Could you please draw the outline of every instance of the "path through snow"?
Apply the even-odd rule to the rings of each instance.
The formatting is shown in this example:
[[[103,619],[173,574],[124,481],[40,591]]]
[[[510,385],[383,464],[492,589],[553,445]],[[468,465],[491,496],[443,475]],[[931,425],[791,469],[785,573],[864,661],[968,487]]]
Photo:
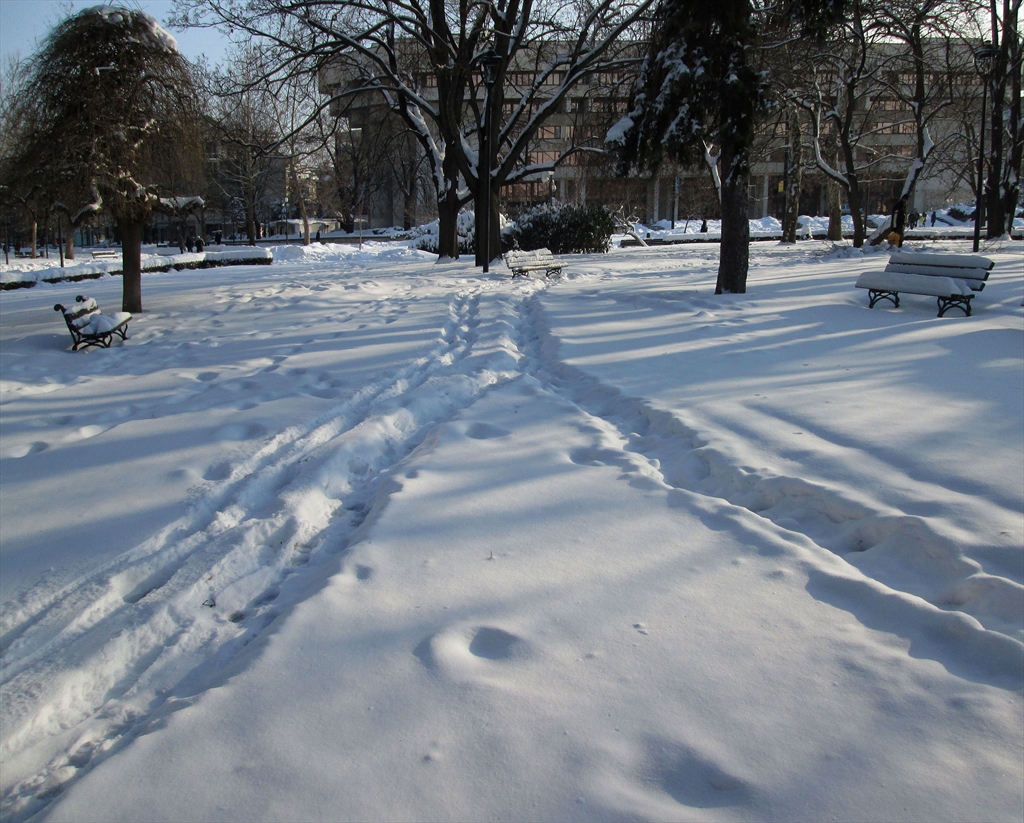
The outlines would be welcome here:
[[[849,260],[813,252],[795,260],[765,249],[747,298],[710,297],[714,269],[701,248],[581,258],[559,283],[474,277],[464,263],[441,267],[406,252],[250,270],[156,277],[127,346],[75,358],[54,348],[41,311],[57,288],[4,295],[4,580],[3,637],[4,819],[24,820],[51,803],[47,819],[225,819],[463,817],[703,819],[890,815],[896,807],[933,820],[983,808],[996,820],[1020,808],[1024,596],[1021,449],[993,446],[1022,438],[1020,284],[998,276],[982,296],[990,310],[956,324],[910,309],[864,311]],[[931,364],[941,346],[970,367],[960,386]],[[110,304],[115,290],[101,280],[88,291]],[[946,416],[929,414],[937,396]]]

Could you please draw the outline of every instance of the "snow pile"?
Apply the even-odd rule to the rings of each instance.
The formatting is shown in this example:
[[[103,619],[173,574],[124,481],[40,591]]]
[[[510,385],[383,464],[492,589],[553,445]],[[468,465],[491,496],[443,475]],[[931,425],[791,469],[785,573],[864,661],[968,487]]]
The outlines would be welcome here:
[[[275,262],[292,264],[301,263],[316,265],[366,263],[383,260],[396,260],[435,261],[437,256],[409,247],[406,243],[386,242],[377,242],[366,240],[361,245],[349,243],[317,243],[306,245],[292,244],[272,247],[273,258]]]
[[[8,265],[0,265],[0,285],[7,286],[34,284],[46,279],[98,277],[120,269],[120,260],[92,261],[68,261],[62,270],[57,259],[43,259],[33,261],[27,260]]]
[[[280,248],[288,264],[166,274],[146,284],[146,307],[123,346],[74,354],[51,306],[82,290],[65,284],[0,293],[0,455],[3,820],[290,819],[798,820],[1019,819],[1024,797],[1024,368],[1022,242],[985,244],[996,267],[971,316],[936,318],[934,301],[908,295],[899,309],[870,309],[854,282],[877,256],[813,240],[793,246],[753,243],[748,294],[714,296],[718,251],[697,243],[567,257],[559,280],[483,276],[465,260],[446,263],[393,246]],[[87,287],[102,306],[117,302],[120,283],[107,277]],[[970,243],[941,241],[928,250],[964,253]]]
[[[205,260],[214,262],[233,261],[274,260],[274,253],[272,249],[254,246],[247,246],[239,247],[214,247],[204,252]]]

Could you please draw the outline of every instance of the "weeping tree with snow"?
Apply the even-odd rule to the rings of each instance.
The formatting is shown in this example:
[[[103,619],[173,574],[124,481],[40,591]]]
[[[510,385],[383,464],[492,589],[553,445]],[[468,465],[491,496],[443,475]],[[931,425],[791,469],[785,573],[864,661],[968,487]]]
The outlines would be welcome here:
[[[141,312],[141,244],[144,225],[154,212],[182,207],[182,196],[196,190],[201,167],[201,145],[190,64],[178,51],[175,41],[152,17],[138,10],[99,6],[86,9],[63,21],[53,30],[31,61],[27,95],[31,108],[17,165],[38,186],[48,191],[75,227],[105,213],[116,222],[123,245],[123,311]]]
[[[722,239],[716,293],[741,293],[746,291],[749,236],[748,209],[748,182],[756,119],[769,105],[769,87],[766,75],[756,70],[755,50],[773,47],[784,37],[817,36],[841,11],[842,0],[788,0],[767,5],[749,0],[721,0],[713,4],[687,0],[661,0],[651,44],[632,97],[630,111],[608,134],[607,141],[619,158],[624,174],[636,167],[652,169],[665,159],[690,164],[702,157],[713,178],[720,199],[722,215]]]

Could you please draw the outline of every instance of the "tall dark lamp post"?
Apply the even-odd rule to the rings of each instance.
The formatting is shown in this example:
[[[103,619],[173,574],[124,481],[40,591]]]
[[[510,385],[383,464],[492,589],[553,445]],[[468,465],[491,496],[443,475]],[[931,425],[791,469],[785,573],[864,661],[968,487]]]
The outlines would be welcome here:
[[[979,251],[982,214],[984,176],[985,128],[988,87],[998,49],[991,44],[985,43],[974,50],[974,58],[977,71],[982,80],[983,88],[981,119],[981,127],[979,139],[978,174],[973,247],[974,253]]]
[[[480,160],[478,164],[478,174],[479,184],[483,189],[483,199],[484,203],[482,227],[483,233],[483,273],[489,273],[490,251],[491,194],[491,132],[492,128],[491,115],[491,95],[498,76],[501,57],[492,49],[483,53],[479,59],[486,91],[484,111],[484,126]],[[477,235],[480,236],[481,226],[478,220]]]

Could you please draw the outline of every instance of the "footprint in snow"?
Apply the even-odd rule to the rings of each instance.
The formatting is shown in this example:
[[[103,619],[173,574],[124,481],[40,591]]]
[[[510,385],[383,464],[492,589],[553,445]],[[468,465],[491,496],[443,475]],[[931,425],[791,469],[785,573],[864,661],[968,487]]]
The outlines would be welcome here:
[[[657,786],[681,805],[699,808],[717,808],[747,804],[753,799],[750,787],[717,763],[712,758],[686,743],[652,737],[643,748],[647,754],[642,770],[645,783]]]
[[[209,467],[203,475],[203,478],[208,481],[220,481],[228,478],[231,474],[232,468],[231,463],[226,462],[219,462]]]
[[[530,655],[532,646],[520,636],[500,628],[489,626],[469,626],[461,625],[446,629],[423,640],[412,652],[428,668],[458,680],[472,680],[482,676],[486,677],[496,673],[494,666],[503,666]]]
[[[491,424],[478,422],[471,425],[466,431],[466,436],[472,439],[480,440],[502,438],[510,435],[511,431]]]
[[[67,442],[89,439],[97,436],[106,431],[109,427],[97,425],[86,425],[78,428],[66,438]]]
[[[215,434],[216,439],[222,441],[243,441],[256,438],[266,433],[266,428],[258,424],[231,424],[218,429]]]
[[[35,441],[28,444],[20,445],[11,449],[4,454],[4,456],[17,459],[49,449],[49,443],[42,441]]]

